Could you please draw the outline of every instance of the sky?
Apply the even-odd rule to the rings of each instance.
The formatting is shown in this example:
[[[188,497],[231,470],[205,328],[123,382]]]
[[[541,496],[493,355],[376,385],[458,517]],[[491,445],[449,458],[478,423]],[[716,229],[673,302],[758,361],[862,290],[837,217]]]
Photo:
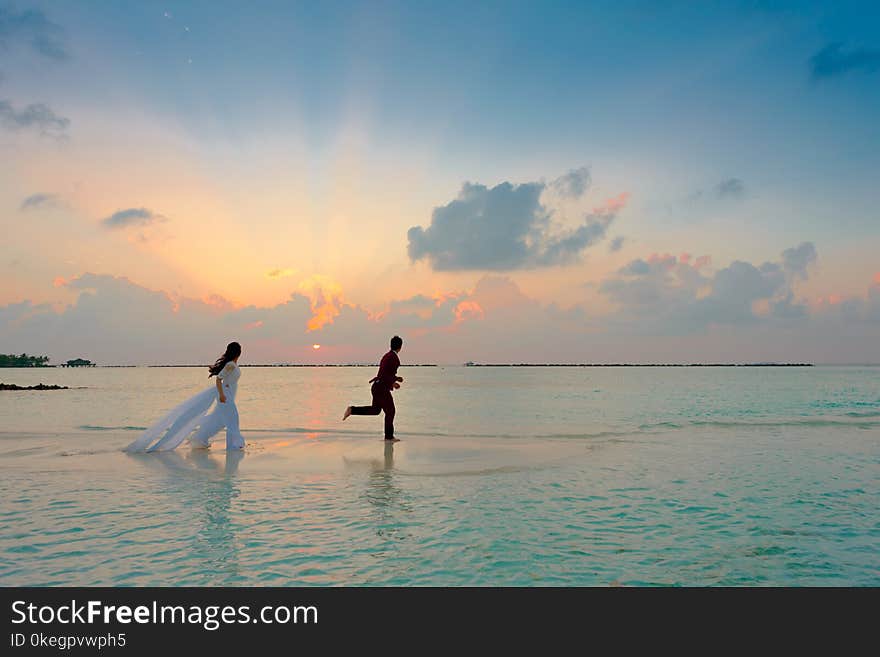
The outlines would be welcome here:
[[[375,363],[393,334],[404,336],[403,362],[880,362],[880,8],[873,2],[251,2],[0,2],[0,332],[0,352],[46,354],[56,362],[80,356],[105,364],[203,363],[213,360],[231,339],[243,343],[243,363]]]

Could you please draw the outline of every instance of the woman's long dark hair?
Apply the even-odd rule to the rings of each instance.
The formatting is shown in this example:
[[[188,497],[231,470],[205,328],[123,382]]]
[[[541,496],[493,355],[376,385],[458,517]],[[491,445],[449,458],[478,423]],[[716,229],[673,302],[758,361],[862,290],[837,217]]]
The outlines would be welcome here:
[[[209,367],[209,378],[219,374],[223,369],[227,363],[232,361],[236,358],[239,357],[242,351],[241,346],[238,342],[232,342],[227,345],[225,353],[214,363],[214,365]]]

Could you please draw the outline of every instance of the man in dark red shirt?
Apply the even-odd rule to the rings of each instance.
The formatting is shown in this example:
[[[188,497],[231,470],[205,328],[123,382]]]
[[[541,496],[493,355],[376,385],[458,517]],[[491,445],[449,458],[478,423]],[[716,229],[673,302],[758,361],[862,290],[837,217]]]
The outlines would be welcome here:
[[[390,342],[390,350],[382,357],[377,376],[371,380],[372,404],[368,406],[348,406],[344,414],[343,421],[351,415],[379,415],[383,410],[385,414],[385,440],[395,440],[393,424],[395,413],[395,408],[391,391],[399,388],[403,378],[396,375],[400,364],[398,354],[402,347],[403,341],[399,336],[394,336]]]

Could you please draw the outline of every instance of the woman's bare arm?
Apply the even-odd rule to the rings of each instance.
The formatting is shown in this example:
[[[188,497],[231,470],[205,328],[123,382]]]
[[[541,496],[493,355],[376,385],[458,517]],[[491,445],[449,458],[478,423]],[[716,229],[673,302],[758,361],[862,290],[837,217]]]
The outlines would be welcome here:
[[[219,401],[221,403],[225,403],[226,399],[225,395],[223,391],[223,384],[221,379],[217,376],[216,382],[216,386],[218,391]]]

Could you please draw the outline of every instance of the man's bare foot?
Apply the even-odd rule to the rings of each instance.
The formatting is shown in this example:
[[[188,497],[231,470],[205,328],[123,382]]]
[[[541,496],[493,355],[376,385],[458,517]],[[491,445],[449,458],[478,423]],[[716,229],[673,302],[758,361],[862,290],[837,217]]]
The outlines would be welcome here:
[[[345,411],[342,420],[345,421],[352,413],[352,407],[348,406]]]
[[[391,437],[393,438],[385,438],[384,440],[388,442],[400,442],[400,439],[395,438]]]

